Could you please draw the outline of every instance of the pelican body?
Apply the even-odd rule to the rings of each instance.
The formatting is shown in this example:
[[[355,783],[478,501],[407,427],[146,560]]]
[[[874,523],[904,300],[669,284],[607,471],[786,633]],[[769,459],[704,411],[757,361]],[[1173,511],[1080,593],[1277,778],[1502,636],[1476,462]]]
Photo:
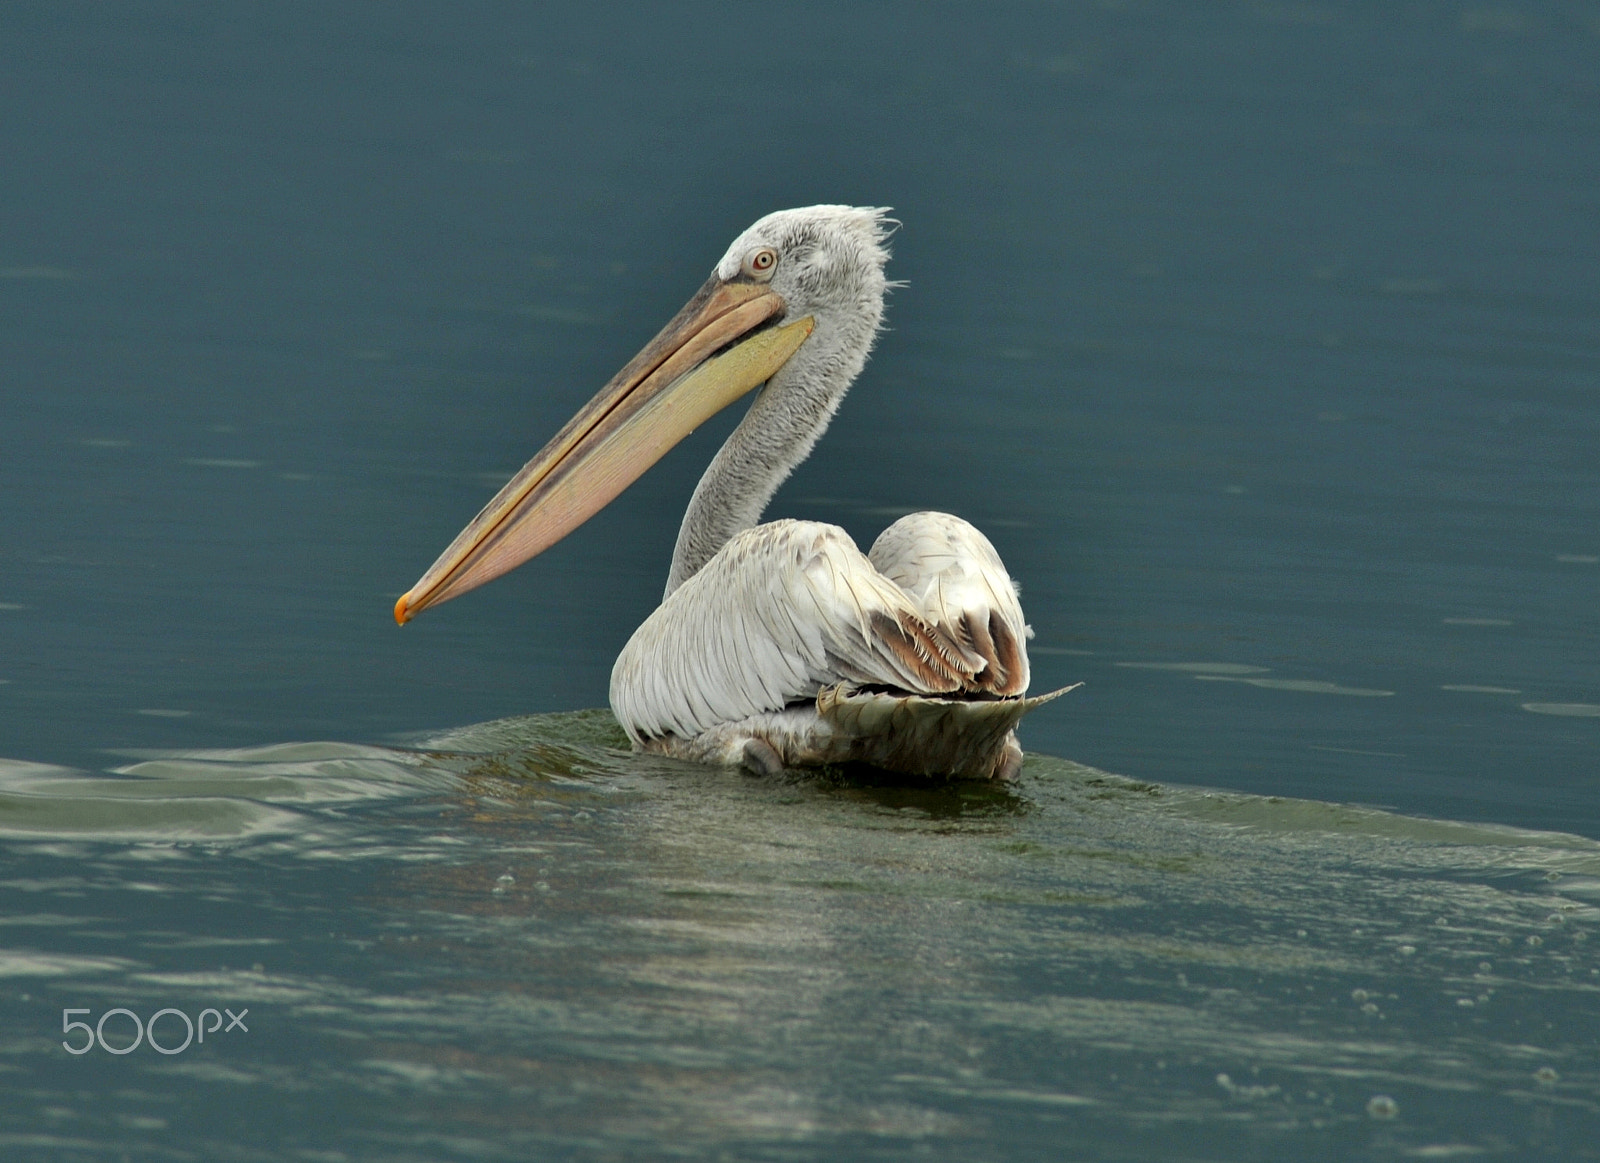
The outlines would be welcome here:
[[[1014,586],[987,537],[949,513],[914,513],[891,524],[865,556],[838,526],[793,520],[758,523],[775,490],[810,452],[868,358],[883,317],[890,222],[881,209],[823,205],[768,214],[738,237],[698,293],[479,513],[394,608],[398,623],[498,576],[543,551],[600,510],[700,423],[759,386],[751,406],[701,478],[683,518],[662,602],[627,642],[611,673],[610,706],[637,749],[771,773],[786,767],[857,761],[911,774],[1010,779],[1021,766],[1014,728],[1024,714],[1063,691],[1028,699],[1027,628]]]

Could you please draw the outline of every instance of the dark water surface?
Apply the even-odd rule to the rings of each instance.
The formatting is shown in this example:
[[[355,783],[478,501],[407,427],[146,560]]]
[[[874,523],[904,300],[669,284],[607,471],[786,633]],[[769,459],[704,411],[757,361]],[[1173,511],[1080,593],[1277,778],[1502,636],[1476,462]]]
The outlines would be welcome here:
[[[6,3],[0,17],[0,898],[0,1156],[29,1159],[859,1158],[1586,1158],[1600,1154],[1600,846],[1600,13],[1582,4],[442,5]],[[1014,792],[761,780],[626,757],[605,716],[533,718],[458,730],[434,751],[386,747],[500,717],[602,706],[612,657],[658,597],[683,503],[733,415],[698,432],[617,503],[543,559],[398,631],[388,609],[486,497],[681,304],[737,232],[767,210],[825,200],[896,207],[890,329],[819,450],[780,492],[771,514],[836,520],[864,543],[903,511],[947,508],[985,528],[1024,587],[1038,687],[1087,683],[1028,722],[1029,771]],[[174,1055],[63,1051],[62,1008],[250,1008],[249,1026]]]

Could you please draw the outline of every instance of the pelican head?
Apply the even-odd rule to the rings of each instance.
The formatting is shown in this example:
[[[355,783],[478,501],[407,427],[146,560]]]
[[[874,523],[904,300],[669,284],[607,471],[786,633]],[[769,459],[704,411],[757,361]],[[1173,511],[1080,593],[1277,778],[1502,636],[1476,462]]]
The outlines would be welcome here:
[[[781,409],[767,408],[758,431],[748,418],[740,427],[769,448],[755,452],[765,476],[753,483],[742,480],[741,522],[753,499],[757,516],[778,483],[809,451],[864,363],[882,319],[887,237],[893,224],[882,209],[822,205],[767,214],[738,237],[688,304],[483,508],[394,608],[397,623],[499,576],[550,547],[606,505],[700,424],[759,385],[770,383],[760,400],[783,400]],[[726,446],[696,492],[695,502],[716,498],[718,464],[729,460]],[[685,521],[685,536],[698,509],[693,502]],[[740,468],[751,460],[741,445]]]
[[[780,322],[811,316],[817,325],[806,346],[808,361],[815,362],[826,348],[860,356],[849,377],[859,373],[882,319],[884,297],[889,286],[883,271],[889,255],[885,242],[895,224],[886,217],[887,209],[828,204],[769,213],[741,234],[714,268],[713,278],[729,284],[744,279],[760,279],[786,304]]]

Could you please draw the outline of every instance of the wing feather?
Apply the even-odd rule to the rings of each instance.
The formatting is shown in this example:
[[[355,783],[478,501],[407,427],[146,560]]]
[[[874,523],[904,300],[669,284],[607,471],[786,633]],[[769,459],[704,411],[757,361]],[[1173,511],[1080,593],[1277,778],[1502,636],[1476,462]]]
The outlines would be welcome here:
[[[694,576],[672,593],[633,635],[616,662],[611,679],[611,702],[618,719],[634,739],[672,735],[688,739],[713,727],[815,698],[821,689],[841,681],[886,686],[928,696],[975,689],[976,673],[986,664],[925,617],[905,590],[880,574],[841,528],[813,522],[777,521],[738,534]]]
[[[978,529],[960,518],[940,512],[919,512],[900,518],[880,535],[867,556],[877,572],[904,591],[921,618],[965,651],[980,689],[1002,697],[1025,694],[1031,676],[1024,643],[1033,633],[1025,623],[1015,587],[992,544]]]

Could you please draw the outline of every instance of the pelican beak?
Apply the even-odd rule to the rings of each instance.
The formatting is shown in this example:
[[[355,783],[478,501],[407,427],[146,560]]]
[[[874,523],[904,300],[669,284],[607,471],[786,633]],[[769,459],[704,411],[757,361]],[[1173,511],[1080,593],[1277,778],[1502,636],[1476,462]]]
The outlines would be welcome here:
[[[474,518],[394,608],[395,620],[402,625],[421,611],[496,578],[548,548],[598,512],[701,423],[766,380],[789,359],[813,329],[811,317],[780,326],[771,323],[787,306],[766,284],[722,281],[714,275],[673,320],[535,455]]]

